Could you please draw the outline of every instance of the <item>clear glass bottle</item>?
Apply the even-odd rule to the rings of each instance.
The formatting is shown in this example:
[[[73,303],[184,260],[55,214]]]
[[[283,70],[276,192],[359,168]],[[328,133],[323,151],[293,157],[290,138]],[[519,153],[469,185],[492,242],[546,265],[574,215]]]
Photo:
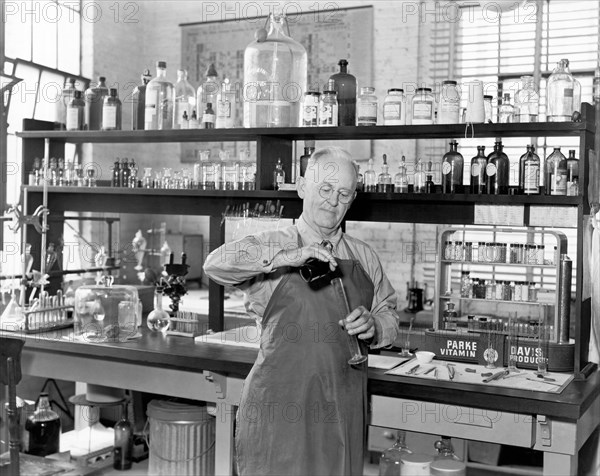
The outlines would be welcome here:
[[[208,104],[217,105],[218,95],[222,87],[218,80],[218,75],[214,63],[210,63],[205,74],[206,79],[198,88],[196,98],[196,111],[199,113],[205,110]]]
[[[419,125],[434,124],[434,106],[435,100],[431,88],[417,88],[416,92],[412,99],[412,125]]]
[[[142,179],[143,187],[147,189],[154,188],[154,181],[152,175],[152,168],[150,167],[145,167],[144,170],[144,174]]]
[[[324,90],[320,98],[319,105],[319,112],[318,114],[320,126],[327,126],[336,127],[338,124],[338,108],[337,93],[334,88],[334,81],[330,79],[326,90]]]
[[[186,70],[180,69],[177,72],[177,81],[175,85],[173,124],[173,129],[180,129],[187,128],[188,124],[184,124],[184,112],[188,119],[196,104],[196,95],[194,87],[187,81],[188,74]]]
[[[200,152],[201,176],[201,190],[216,190],[219,182],[218,166],[215,162],[210,160],[210,150],[205,150]]]
[[[441,92],[438,106],[437,121],[438,124],[454,124],[459,123],[460,103],[460,93],[457,86],[457,82],[452,80],[446,80],[442,82]]]
[[[414,190],[413,188],[414,193],[426,193],[426,175],[424,169],[424,165],[420,159],[418,159],[415,167],[414,180]]]
[[[78,90],[75,90],[66,110],[66,129],[70,131],[73,130],[83,130],[85,123],[85,102],[82,98],[82,92]]]
[[[121,470],[127,470],[131,469],[132,465],[133,439],[133,428],[128,419],[124,417],[117,422],[114,427],[113,467],[114,469]]]
[[[273,189],[275,190],[279,190],[280,186],[285,183],[285,171],[283,170],[282,163],[280,158],[278,158],[276,166],[274,171],[273,172]]]
[[[235,158],[230,157],[228,151],[222,151],[223,153],[221,160],[222,164],[221,169],[222,169],[223,185],[222,189],[231,191],[232,190],[238,190],[238,185],[240,181],[240,163]]]
[[[406,113],[406,102],[403,89],[397,88],[390,88],[383,102],[383,125],[405,125],[406,121],[405,117]]]
[[[509,93],[505,93],[502,99],[498,98],[498,123],[512,123],[514,119],[514,108],[511,102]]]
[[[60,446],[61,424],[59,416],[51,407],[48,393],[41,393],[34,413],[27,418],[25,425],[26,434],[25,453],[37,456],[45,456],[59,452]]]
[[[380,457],[379,468],[379,476],[399,476],[401,472],[402,457],[407,454],[411,454],[412,452],[405,443],[406,433],[404,430],[397,430],[396,440],[393,446],[385,450]]]
[[[212,106],[213,104],[210,102],[208,102],[202,116],[202,124],[201,129],[211,129],[215,127],[216,116]]]
[[[137,85],[134,89],[132,95],[132,130],[144,130],[145,124],[145,105],[146,89],[147,85],[152,78],[149,70],[145,69],[141,76],[142,84]]]
[[[442,315],[444,324],[446,330],[457,330],[458,313],[455,309],[455,304],[452,302],[448,302],[446,305],[446,309],[444,310]]]
[[[486,123],[490,123],[492,122],[493,104],[493,96],[489,95],[484,95],[484,116],[485,114],[484,121]]]
[[[560,148],[557,147],[546,159],[545,164],[545,195],[566,195],[567,191],[567,161],[565,156],[560,152]]]
[[[318,114],[319,112],[319,104],[321,93],[314,91],[307,91],[304,95],[302,106],[302,119],[301,124],[302,126],[311,127],[318,126],[319,118]]]
[[[400,162],[399,167],[399,171],[394,177],[394,192],[399,193],[408,193],[408,179],[406,165],[405,160],[405,156],[403,155]]]
[[[104,98],[109,95],[109,90],[106,84],[106,79],[104,76],[100,76],[97,85],[94,87],[90,87],[85,91],[84,98],[86,104],[85,109],[85,122],[88,130],[100,130],[102,126],[102,113]]]
[[[387,155],[383,153],[383,159],[382,172],[379,174],[377,184],[377,192],[392,192],[393,190],[392,178],[389,172],[389,167],[387,163]]]
[[[464,158],[457,150],[458,142],[454,140],[450,142],[450,150],[443,156],[442,163],[442,189],[443,193],[462,193],[463,189],[463,178]]]
[[[369,159],[368,163],[368,167],[364,174],[364,186],[363,188],[365,192],[377,192],[377,175],[373,167],[373,159]]]
[[[171,320],[169,313],[163,309],[163,292],[164,288],[161,286],[156,286],[154,294],[154,309],[149,314],[147,318],[147,325],[150,330],[164,332],[169,328]],[[161,249],[161,261],[163,264],[168,262],[166,257],[163,255],[171,254],[170,248],[167,250],[162,248],[169,248],[166,240]]]
[[[148,84],[146,88],[145,109],[145,130],[167,130],[172,128],[173,124],[173,107],[174,87],[172,83],[167,80],[166,73],[167,63],[164,61],[157,61],[157,75]]]
[[[225,78],[222,83],[217,99],[216,121],[215,126],[217,128],[232,128],[236,127],[237,97],[236,91],[231,89],[230,79]]]
[[[356,78],[347,71],[348,63],[346,59],[340,59],[338,63],[340,71],[330,76],[330,80],[334,81],[334,88],[337,93],[338,107],[338,126],[356,126],[356,120],[357,83]]]
[[[569,150],[569,156],[567,159],[567,196],[577,196],[579,193],[579,160],[575,156],[575,150]]]
[[[521,76],[521,87],[517,92],[515,98],[515,122],[523,123],[538,122],[539,106],[539,95],[535,88],[534,79],[532,76]]]
[[[526,146],[526,153],[522,155],[519,161],[519,193],[530,195],[533,194],[539,194],[539,180],[541,168],[541,162],[539,156],[534,153],[535,147],[533,144]]]
[[[561,59],[548,79],[547,86],[547,121],[552,122],[570,122],[572,118],[573,112],[578,111],[580,107],[581,93],[581,86],[578,80],[577,81],[569,71],[569,59]]]
[[[485,154],[485,146],[477,146],[477,155],[471,159],[470,176],[471,174],[470,187],[470,192],[473,194],[487,194],[487,177],[486,172],[487,162],[487,158]]]
[[[75,78],[66,77],[65,80],[64,86],[58,99],[55,104],[55,122],[58,123],[60,129],[63,130],[68,127],[67,120],[67,113],[69,105],[75,94],[76,88],[76,82]],[[69,129],[72,130],[79,130],[77,129]]]
[[[301,101],[304,93],[307,89],[307,54],[305,48],[298,42],[291,38],[287,21],[284,15],[275,15],[271,13],[268,21],[269,25],[266,36],[257,34],[257,39],[247,46],[244,55],[244,127],[295,127],[299,126]]]
[[[377,124],[377,98],[375,94],[375,87],[360,87],[360,93],[357,99],[356,106],[356,126],[373,126]]]
[[[502,142],[499,140],[495,142],[494,151],[488,155],[487,160],[486,173],[487,179],[486,186],[488,194],[508,194],[509,182],[510,162],[507,155],[503,151],[503,147]]]
[[[118,93],[116,88],[110,88],[110,94],[104,98],[104,103],[102,111],[102,130],[106,131],[111,130],[121,130],[122,116],[122,105],[120,100],[118,97]]]
[[[458,460],[458,457],[455,455],[452,443],[451,442],[451,438],[446,436],[442,436],[440,440],[436,441],[434,444],[435,449],[437,450],[437,455],[433,458],[437,461],[446,459],[453,460]]]

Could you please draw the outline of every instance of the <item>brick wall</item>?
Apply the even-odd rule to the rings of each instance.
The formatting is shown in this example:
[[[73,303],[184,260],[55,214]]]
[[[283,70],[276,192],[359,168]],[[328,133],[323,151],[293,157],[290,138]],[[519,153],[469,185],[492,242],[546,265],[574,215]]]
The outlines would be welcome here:
[[[174,82],[176,69],[181,65],[181,32],[179,24],[200,21],[210,7],[213,19],[220,14],[239,10],[239,2],[174,1],[169,2],[147,1],[136,2],[136,10],[125,11],[125,2],[121,3],[121,14],[118,19],[107,7],[101,19],[84,27],[93,33],[93,40],[84,44],[84,74],[95,77],[105,73],[110,84],[127,85],[129,93],[133,83],[137,83],[144,68],[154,69],[155,62],[160,59],[167,62],[170,80]],[[374,52],[373,57],[374,85],[381,101],[389,87],[403,87],[406,91],[414,90],[415,84],[425,81],[430,77],[427,39],[430,31],[431,21],[421,22],[419,2],[380,1],[374,2],[336,1],[340,8],[372,4],[374,16]],[[423,282],[425,260],[419,250],[424,246],[435,250],[435,227],[423,225],[354,222],[348,225],[348,232],[369,243],[378,251],[387,274],[399,293],[399,298],[404,299],[406,282],[412,280]],[[115,157],[133,157],[146,166],[178,166],[180,147],[176,144],[90,145],[87,153],[93,153],[93,160],[101,165],[103,173],[110,174],[110,166]],[[129,244],[138,227],[145,230],[164,221],[172,232],[201,233],[208,237],[208,225],[206,217],[192,217],[150,216],[144,217],[123,215],[120,227],[120,239],[123,247]],[[391,175],[396,173],[399,159],[404,154],[409,164],[413,163],[417,153],[417,141],[373,141],[371,151],[376,170],[380,170],[382,153],[388,155]],[[125,103],[123,122],[124,128],[130,128],[130,104]],[[134,273],[127,269],[125,275],[129,281],[135,281]],[[297,2],[306,9],[315,2]],[[268,2],[258,2],[268,14]],[[120,88],[121,100],[128,99]],[[429,262],[434,258],[428,254]]]

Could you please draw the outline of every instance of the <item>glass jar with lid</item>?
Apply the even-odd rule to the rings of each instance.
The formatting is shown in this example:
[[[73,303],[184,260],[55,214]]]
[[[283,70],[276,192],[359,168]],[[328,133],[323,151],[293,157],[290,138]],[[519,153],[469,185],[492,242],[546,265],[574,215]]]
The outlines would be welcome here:
[[[406,121],[406,100],[404,94],[404,90],[399,88],[388,89],[388,93],[385,98],[383,106],[383,115],[384,125],[405,125]]]
[[[412,125],[419,125],[434,124],[434,98],[431,88],[418,88],[412,99]]]
[[[523,123],[538,122],[539,104],[539,95],[535,87],[534,78],[531,76],[521,76],[521,87],[517,92],[515,97],[514,116],[515,122]]]
[[[460,103],[460,92],[457,86],[457,82],[452,80],[444,80],[442,84],[438,107],[437,122],[439,124],[454,124],[459,123]]]
[[[318,122],[320,126],[327,126],[338,127],[338,108],[337,93],[334,88],[333,80],[330,79],[327,90],[324,90],[319,101]]]
[[[360,93],[357,99],[356,116],[357,122],[357,126],[372,126],[377,124],[377,98],[375,94],[375,87],[360,87]]]
[[[302,126],[317,126],[319,122],[319,114],[318,116],[320,99],[321,93],[313,91],[309,91],[305,93],[302,106]]]

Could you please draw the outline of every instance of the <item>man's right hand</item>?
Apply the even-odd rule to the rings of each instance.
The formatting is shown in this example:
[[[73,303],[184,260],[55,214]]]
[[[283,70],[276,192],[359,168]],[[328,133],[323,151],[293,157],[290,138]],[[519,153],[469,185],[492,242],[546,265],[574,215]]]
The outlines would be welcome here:
[[[337,263],[333,255],[325,247],[315,244],[299,248],[297,248],[282,250],[275,255],[272,264],[273,269],[289,266],[294,267],[301,267],[309,258],[315,258],[321,261],[328,262],[332,271],[337,267]]]

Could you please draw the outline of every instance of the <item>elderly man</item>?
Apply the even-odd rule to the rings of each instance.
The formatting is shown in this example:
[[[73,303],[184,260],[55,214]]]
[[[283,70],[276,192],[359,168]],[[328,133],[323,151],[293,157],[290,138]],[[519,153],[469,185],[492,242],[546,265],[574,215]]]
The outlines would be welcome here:
[[[348,334],[373,348],[392,345],[398,331],[395,294],[374,251],[366,244],[343,233],[339,227],[356,194],[357,170],[349,153],[340,148],[330,147],[315,151],[310,159],[305,176],[298,179],[297,190],[303,201],[303,212],[295,225],[282,229],[265,232],[224,245],[210,254],[203,268],[207,275],[219,284],[236,286],[245,292],[247,311],[256,318],[262,330],[259,355],[245,383],[237,418],[236,442],[238,470],[241,475],[362,475],[365,433],[367,364],[349,365]],[[312,258],[328,263],[331,270],[340,274],[352,311],[346,316],[345,307],[331,285],[312,287],[300,277],[298,269]]]

